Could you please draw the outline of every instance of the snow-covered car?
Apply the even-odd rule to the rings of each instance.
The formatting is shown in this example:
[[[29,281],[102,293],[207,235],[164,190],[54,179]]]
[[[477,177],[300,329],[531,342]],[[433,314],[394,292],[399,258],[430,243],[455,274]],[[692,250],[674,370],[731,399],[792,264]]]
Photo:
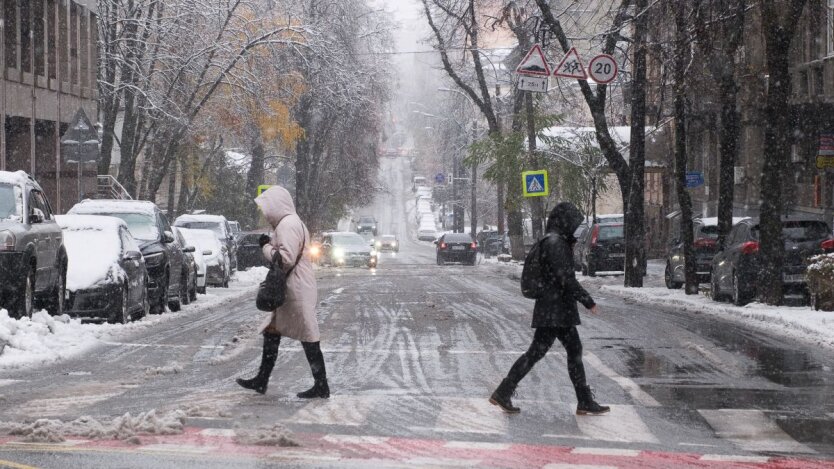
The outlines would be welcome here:
[[[186,286],[187,293],[182,300],[183,304],[188,304],[196,300],[196,296],[198,292],[199,263],[202,263],[202,255],[196,253],[196,247],[186,241],[179,228],[172,227],[173,232],[182,249],[184,255],[183,268],[183,276],[182,281]]]
[[[197,252],[201,254],[206,267],[205,276],[205,285],[218,286],[225,288],[228,287],[231,274],[231,263],[228,251],[212,230],[202,229],[194,229],[180,228],[187,242],[191,243],[196,247]]]
[[[62,215],[55,218],[62,229],[68,258],[67,283],[66,287],[69,295],[66,307],[68,314],[84,318],[104,320],[114,323],[122,323],[146,316],[150,307],[147,289],[148,275],[144,259],[135,240],[130,233],[125,221],[114,217],[85,215]]]
[[[31,317],[38,302],[52,314],[61,314],[64,308],[65,294],[65,280],[67,260],[60,227],[56,224],[50,205],[38,183],[24,171],[10,172],[0,171],[0,307],[6,307],[12,317]]]
[[[179,216],[174,222],[174,226],[192,229],[204,229],[212,231],[218,239],[227,249],[231,267],[231,273],[237,269],[237,241],[233,233],[232,228],[229,222],[224,216],[220,215],[199,214],[195,215],[188,214]]]
[[[190,230],[183,228],[175,228],[183,238],[187,246],[194,249],[193,256],[196,266],[196,292],[202,294],[206,294],[207,272],[207,268],[204,254],[203,254],[202,250],[198,250],[198,244]]]
[[[182,283],[183,254],[182,248],[176,240],[167,218],[153,202],[134,200],[115,200],[89,199],[78,203],[69,210],[68,214],[110,216],[120,218],[126,223],[131,234],[138,243],[148,271],[149,282],[148,287],[152,313],[157,314],[164,313],[166,305],[172,311],[178,311],[186,293],[186,285]]]
[[[323,263],[336,266],[366,266],[370,268],[376,267],[378,263],[378,259],[377,252],[369,246],[367,242],[363,237],[356,233],[348,232],[337,232],[328,234],[323,238],[321,259]]]
[[[418,229],[417,234],[418,240],[423,241],[433,241],[437,239],[438,233],[434,226],[426,225],[421,225]]]

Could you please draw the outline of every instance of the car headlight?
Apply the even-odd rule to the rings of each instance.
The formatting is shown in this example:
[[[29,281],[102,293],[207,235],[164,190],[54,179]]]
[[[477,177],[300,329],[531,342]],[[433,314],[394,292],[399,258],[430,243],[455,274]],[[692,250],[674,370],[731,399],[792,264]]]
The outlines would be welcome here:
[[[391,243],[391,246],[394,248],[398,247],[397,246],[397,242],[395,241]]]
[[[11,231],[5,230],[0,232],[0,251],[14,251],[16,243],[16,237]]]
[[[164,253],[160,252],[156,253],[150,254],[144,256],[145,262],[147,266],[155,266],[159,265],[163,262],[164,258]]]
[[[345,254],[344,249],[340,248],[335,248],[333,251],[333,256],[338,259],[344,258]]]
[[[378,241],[375,244],[376,248],[378,249],[382,246],[382,242]]]
[[[310,249],[309,254],[313,257],[318,257],[320,254],[320,248],[317,246],[312,246]]]
[[[376,257],[378,254],[379,253],[375,250],[371,250],[370,252],[370,256],[372,257]]]

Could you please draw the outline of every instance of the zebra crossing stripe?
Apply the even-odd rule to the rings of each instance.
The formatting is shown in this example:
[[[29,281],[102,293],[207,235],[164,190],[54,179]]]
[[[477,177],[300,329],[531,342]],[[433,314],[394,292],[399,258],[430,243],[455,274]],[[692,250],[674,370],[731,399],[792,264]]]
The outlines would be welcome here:
[[[626,405],[612,405],[610,414],[602,417],[576,417],[575,419],[580,432],[594,440],[637,443],[658,443],[657,439],[641,418],[635,407]]]
[[[708,454],[700,456],[700,461],[727,462],[747,463],[764,464],[769,462],[771,458],[764,456],[746,456],[730,455]]]
[[[333,395],[330,399],[322,400],[316,400],[307,404],[284,421],[289,423],[306,424],[350,426],[360,426],[365,423],[375,398],[371,396],[343,396]]]
[[[752,452],[799,453],[816,453],[811,448],[795,440],[786,433],[761,410],[749,409],[719,409],[715,410],[698,410],[720,438],[728,440],[741,449]]]
[[[501,412],[497,412],[495,407],[483,398],[471,399],[461,398],[445,399],[441,405],[441,410],[433,430],[442,433],[452,432],[482,434],[505,434],[507,430],[507,416]]]

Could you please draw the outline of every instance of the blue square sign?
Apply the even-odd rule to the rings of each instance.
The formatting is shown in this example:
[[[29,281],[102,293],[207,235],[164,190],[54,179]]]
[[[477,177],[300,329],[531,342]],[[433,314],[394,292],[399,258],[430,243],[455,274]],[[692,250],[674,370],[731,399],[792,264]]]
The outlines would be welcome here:
[[[525,197],[537,197],[548,196],[549,194],[548,174],[546,170],[540,170],[538,171],[527,171],[522,173],[523,185],[523,192]]]

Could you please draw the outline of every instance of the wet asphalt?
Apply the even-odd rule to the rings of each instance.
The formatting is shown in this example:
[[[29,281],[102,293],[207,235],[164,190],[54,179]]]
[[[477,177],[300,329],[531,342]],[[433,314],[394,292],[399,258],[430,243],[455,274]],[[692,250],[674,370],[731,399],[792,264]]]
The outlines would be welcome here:
[[[574,417],[575,400],[558,343],[521,384],[514,400],[523,410],[519,416],[505,416],[485,400],[532,338],[530,325],[532,304],[518,293],[518,267],[483,261],[477,266],[435,266],[433,245],[411,240],[408,206],[410,172],[405,160],[384,160],[383,173],[389,191],[363,212],[377,216],[384,230],[401,238],[400,253],[383,253],[379,269],[319,269],[318,275],[322,343],[333,397],[327,401],[302,401],[294,395],[313,383],[299,343],[284,339],[266,396],[237,388],[234,378],[253,376],[260,360],[260,340],[255,331],[262,318],[251,296],[233,305],[175,319],[101,346],[83,356],[40,368],[0,371],[1,421],[31,421],[38,418],[73,419],[83,415],[104,418],[153,410],[186,409],[188,427],[225,429],[280,424],[299,435],[336,435],[493,443],[597,447],[708,454],[834,460],[834,351],[759,332],[717,317],[635,303],[597,290],[598,284],[622,282],[615,276],[587,284],[601,308],[600,316],[583,315],[582,335],[588,378],[599,401],[613,406],[612,415],[591,420]],[[85,450],[0,444],[0,467],[98,467],[202,467],[341,466],[347,463],[303,459],[278,460],[243,454],[205,455],[181,450]]]

